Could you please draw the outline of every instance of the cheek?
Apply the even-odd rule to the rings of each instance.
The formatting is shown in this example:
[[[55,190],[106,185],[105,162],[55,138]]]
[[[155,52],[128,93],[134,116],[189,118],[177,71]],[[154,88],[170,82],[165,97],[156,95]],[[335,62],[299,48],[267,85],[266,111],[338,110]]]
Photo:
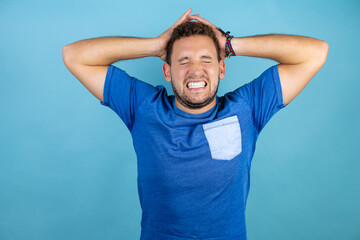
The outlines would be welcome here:
[[[213,68],[208,67],[210,68],[205,69],[205,71],[208,75],[208,77],[209,77],[214,80],[214,79],[217,80],[219,76],[219,72],[218,69],[211,67]]]
[[[180,77],[185,75],[187,71],[186,67],[176,67],[173,72],[172,71],[173,76]]]

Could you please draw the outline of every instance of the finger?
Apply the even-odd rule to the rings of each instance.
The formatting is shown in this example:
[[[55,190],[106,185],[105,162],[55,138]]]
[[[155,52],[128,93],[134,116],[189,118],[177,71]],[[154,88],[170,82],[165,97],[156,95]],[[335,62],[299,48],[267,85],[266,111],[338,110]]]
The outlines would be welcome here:
[[[192,11],[192,10],[190,7],[180,18],[175,24],[176,25],[181,24],[182,22],[186,20]]]
[[[193,20],[193,19],[188,18],[191,16],[189,15],[185,17],[187,18],[183,20],[182,21],[175,25],[174,24],[175,27],[183,23]],[[193,14],[195,15],[190,15],[193,16],[199,16],[199,14]]]
[[[191,18],[190,17],[192,16],[188,16],[186,20],[183,22],[187,22],[193,20],[196,20]],[[195,15],[191,15],[194,16],[199,16],[199,14],[193,14]]]
[[[190,8],[181,16],[183,17],[189,15],[192,11],[192,9]]]
[[[209,25],[214,25],[210,23],[210,22],[203,18],[199,16],[195,15],[191,15],[191,16],[188,17],[194,19],[195,19],[201,22]]]
[[[217,27],[205,19],[199,16],[193,15],[192,15],[188,17],[191,19],[198,20],[198,21],[211,26],[215,28]]]

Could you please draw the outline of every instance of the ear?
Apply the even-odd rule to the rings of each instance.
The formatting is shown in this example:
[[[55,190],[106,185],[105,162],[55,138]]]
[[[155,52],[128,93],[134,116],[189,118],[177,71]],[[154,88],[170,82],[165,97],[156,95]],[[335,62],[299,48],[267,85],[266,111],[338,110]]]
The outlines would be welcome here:
[[[165,79],[167,82],[171,82],[171,72],[170,70],[171,68],[169,64],[165,62],[166,63],[164,63],[162,68]]]
[[[225,76],[225,62],[222,58],[219,63],[219,68],[220,72],[219,70],[219,75],[220,79],[223,79]]]

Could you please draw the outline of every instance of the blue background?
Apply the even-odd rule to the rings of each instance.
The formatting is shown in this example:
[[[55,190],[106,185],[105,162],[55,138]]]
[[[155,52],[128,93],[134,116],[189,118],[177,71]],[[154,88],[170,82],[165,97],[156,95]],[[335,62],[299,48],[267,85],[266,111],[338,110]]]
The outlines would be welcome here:
[[[137,192],[136,158],[130,134],[116,114],[104,106],[66,69],[62,59],[62,46],[82,39],[110,36],[156,37],[170,27],[189,8],[237,37],[274,33],[310,36],[329,42],[330,50],[325,65],[295,100],[275,115],[260,134],[251,170],[251,186],[246,213],[248,240],[360,239],[360,116],[359,112],[360,66],[360,1],[227,1],[226,5],[217,1],[114,1],[17,1],[1,0],[0,5],[0,62],[0,110],[0,236],[0,240],[85,239],[121,239],[134,240],[139,238],[141,213]],[[219,88],[219,96],[252,80],[277,62],[267,59],[239,56],[226,61],[226,75]],[[155,85],[162,84],[172,88],[163,78],[160,59],[153,57],[115,63],[130,74]]]

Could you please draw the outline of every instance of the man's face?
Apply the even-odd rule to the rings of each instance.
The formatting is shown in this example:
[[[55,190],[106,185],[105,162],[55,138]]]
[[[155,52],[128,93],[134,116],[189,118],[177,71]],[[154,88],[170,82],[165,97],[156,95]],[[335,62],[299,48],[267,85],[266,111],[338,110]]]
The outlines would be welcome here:
[[[178,107],[183,110],[194,113],[200,113],[208,110],[214,106],[216,102],[216,96],[219,80],[223,78],[225,73],[225,65],[224,60],[218,61],[216,49],[213,41],[210,37],[199,35],[194,35],[196,36],[184,37],[175,41],[173,46],[173,50],[171,58],[171,68],[166,62],[163,68],[165,77],[167,81],[171,82]]]

